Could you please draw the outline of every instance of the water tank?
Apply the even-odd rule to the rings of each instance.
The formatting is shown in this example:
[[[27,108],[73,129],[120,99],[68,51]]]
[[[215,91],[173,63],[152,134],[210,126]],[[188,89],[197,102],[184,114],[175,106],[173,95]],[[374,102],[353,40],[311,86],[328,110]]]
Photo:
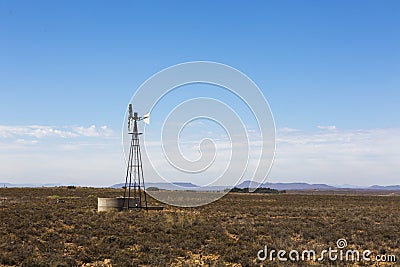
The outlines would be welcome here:
[[[117,197],[115,198],[98,198],[98,211],[110,211],[112,210],[121,211],[124,205],[124,198],[122,197]],[[135,207],[138,203],[138,199],[132,198],[130,198],[129,201],[129,207],[131,208]],[[125,205],[127,204],[126,202]]]

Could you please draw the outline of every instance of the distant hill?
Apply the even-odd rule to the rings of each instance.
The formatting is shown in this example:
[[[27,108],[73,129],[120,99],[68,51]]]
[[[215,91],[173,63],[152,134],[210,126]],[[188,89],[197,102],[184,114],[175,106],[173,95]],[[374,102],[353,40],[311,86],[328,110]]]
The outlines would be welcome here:
[[[336,187],[324,184],[319,184],[297,183],[265,183],[261,184],[257,182],[251,181],[245,181],[235,187],[242,188],[250,188],[261,187],[274,189],[279,190],[312,190],[317,189],[328,190],[332,190],[337,189]]]
[[[386,191],[400,191],[400,185],[390,185],[388,186],[374,185],[367,187],[358,186],[350,185],[343,185],[333,186],[325,184],[294,183],[260,183],[253,181],[246,180],[236,186],[238,188],[269,188],[279,190],[331,190],[354,189],[367,190]],[[209,186],[201,187],[197,185],[190,182],[158,183],[152,183],[148,182],[150,183],[145,183],[146,187],[156,187],[160,189],[169,190],[184,190],[207,191],[223,191],[232,186]],[[4,183],[0,183],[0,187],[47,187],[66,186],[66,184],[55,183],[41,184],[20,184]],[[124,183],[119,183],[111,186],[111,188],[122,188],[124,185]],[[76,186],[80,186],[75,184],[74,184]]]
[[[247,181],[244,181],[236,186],[238,188],[256,188],[261,186],[262,184],[255,181],[245,180]]]
[[[371,186],[365,189],[378,190],[391,190],[396,191],[400,190],[400,185],[396,185],[384,186],[375,185]]]
[[[145,183],[145,186],[148,187],[156,187],[160,189],[169,190],[196,190],[196,189],[200,190],[200,187],[192,183],[184,182],[176,182],[174,183]],[[121,188],[126,185],[124,184],[126,183],[120,183],[110,186],[113,188]]]
[[[269,188],[279,190],[330,190],[353,189],[358,189],[381,190],[391,190],[395,191],[400,190],[400,185],[384,186],[375,185],[368,187],[353,186],[349,185],[345,186],[338,186],[338,187],[325,184],[294,183],[260,183],[253,181],[246,180],[236,186],[236,187],[241,189],[248,188]],[[160,189],[171,190],[185,190],[208,191],[222,191],[230,186],[218,186],[200,187],[192,183],[177,182],[172,184],[168,183],[146,183],[146,187],[156,187]],[[116,184],[111,187],[117,188],[121,188],[124,184]]]
[[[164,183],[158,183],[146,182],[145,185],[147,188],[150,187],[156,187],[160,189],[167,190],[185,190],[206,191],[224,191],[229,186],[209,186],[201,187],[192,183],[188,182],[184,182]],[[111,186],[113,188],[121,188],[126,184],[124,183],[119,183]]]
[[[61,184],[54,183],[44,184],[20,184],[4,183],[0,183],[0,188],[3,187],[35,187],[50,187],[61,186]]]

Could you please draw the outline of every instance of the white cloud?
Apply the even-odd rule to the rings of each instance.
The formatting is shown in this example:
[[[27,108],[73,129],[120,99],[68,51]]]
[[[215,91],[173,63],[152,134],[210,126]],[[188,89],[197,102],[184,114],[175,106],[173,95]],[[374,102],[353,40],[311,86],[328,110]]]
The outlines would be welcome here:
[[[17,144],[26,145],[34,145],[38,144],[39,141],[37,140],[28,140],[22,139],[18,139],[14,142]]]
[[[68,126],[58,127],[33,125],[35,126],[0,126],[0,182],[33,182],[40,182],[44,183],[54,181],[97,185],[108,185],[122,181],[125,168],[120,140],[112,129],[105,126],[99,127]],[[400,172],[398,161],[400,157],[400,129],[360,129],[346,130],[329,127],[326,131],[305,131],[290,128],[276,129],[276,154],[275,161],[268,179],[272,181],[290,182],[299,181],[315,183],[367,185],[376,184],[399,184]],[[222,153],[216,159],[214,168],[209,171],[222,172],[227,165],[231,146],[229,139],[220,137],[216,142],[217,153]],[[156,157],[151,159],[157,164],[165,160],[160,147],[160,142],[151,139],[146,141],[146,148]],[[193,137],[182,144],[186,157],[195,158],[199,156],[198,146],[199,142]],[[259,155],[261,146],[253,134],[250,139],[249,149],[250,157],[255,158]],[[150,163],[144,158],[145,174],[149,181],[158,175],[151,170]],[[244,142],[234,148],[243,149],[248,145]],[[232,164],[236,168],[240,164]],[[186,175],[184,179],[192,179]]]
[[[296,133],[285,133],[277,131],[277,148],[275,161],[270,176],[277,180],[284,181],[297,181],[320,182],[334,184],[358,184],[362,185],[379,184],[399,184],[400,170],[398,163],[400,156],[400,152],[397,147],[400,147],[400,129],[369,129],[337,130],[333,131],[313,132],[300,131]]]
[[[23,137],[23,136],[28,137],[41,138],[53,136],[64,137],[62,138],[71,137],[77,137],[77,135],[70,131],[50,126],[41,126],[37,125],[25,126],[16,126],[0,125],[0,138],[4,138]]]
[[[106,126],[97,127],[93,125],[89,127],[79,126],[59,126],[61,127],[53,126],[30,125],[28,126],[18,126],[0,125],[0,138],[21,138],[28,137],[40,139],[51,137],[67,138],[88,137],[110,137],[115,135],[114,131],[113,131]]]
[[[91,127],[86,127],[80,126],[72,127],[72,130],[76,133],[81,136],[90,137],[109,137],[114,135],[114,132],[106,126],[97,127],[94,125],[89,126]]]
[[[268,179],[272,181],[292,182],[299,181],[315,183],[342,184],[368,185],[375,184],[399,184],[400,170],[398,163],[400,156],[400,129],[356,129],[344,130],[331,126],[322,126],[323,131],[306,131],[290,128],[276,129],[276,154],[274,164]],[[251,137],[249,141],[250,167],[254,167],[254,160],[260,155],[262,143]],[[160,162],[164,161],[163,152],[156,149],[161,143],[153,141],[148,148],[153,157],[151,161]],[[226,154],[232,150],[230,140],[219,140],[216,148],[218,153]],[[193,153],[193,158],[198,151],[198,142],[188,141],[192,146],[181,148],[188,149],[185,153]],[[217,157],[216,163],[219,171],[223,171],[226,164],[224,159],[220,164]],[[234,145],[235,149],[244,150],[247,142],[244,142],[238,145]],[[251,179],[251,172],[246,172],[246,179]],[[233,164],[234,169],[237,164]]]
[[[327,130],[332,131],[337,130],[336,126],[333,125],[329,126],[318,126],[316,127],[322,130]]]
[[[277,128],[277,132],[280,133],[288,133],[301,131],[298,129],[286,127],[278,129]]]
[[[79,126],[42,126],[38,125],[20,126],[14,126],[0,125],[0,171],[0,182],[23,183],[75,183],[83,185],[100,185],[105,186],[122,181],[124,163],[120,141],[113,130],[105,126],[97,127],[93,125],[89,127]]]

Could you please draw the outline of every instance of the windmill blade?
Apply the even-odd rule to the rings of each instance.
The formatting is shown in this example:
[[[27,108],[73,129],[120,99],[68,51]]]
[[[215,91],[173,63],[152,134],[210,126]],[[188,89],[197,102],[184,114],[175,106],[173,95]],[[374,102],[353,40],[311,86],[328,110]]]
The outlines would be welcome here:
[[[132,104],[129,104],[129,118],[133,118],[133,113]]]
[[[129,104],[129,110],[128,125],[128,132],[132,132],[132,127],[133,117],[133,113],[132,104]]]
[[[150,124],[150,113],[148,113],[143,116],[143,120],[146,124]]]
[[[129,133],[132,132],[132,123],[133,119],[134,118],[130,117],[128,119],[128,131]]]

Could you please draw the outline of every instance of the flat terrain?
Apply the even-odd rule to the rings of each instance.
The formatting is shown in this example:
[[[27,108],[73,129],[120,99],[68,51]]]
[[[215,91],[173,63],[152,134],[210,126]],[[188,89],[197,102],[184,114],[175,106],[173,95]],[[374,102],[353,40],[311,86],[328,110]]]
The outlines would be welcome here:
[[[107,197],[122,196],[122,190],[112,189],[78,188],[74,189],[60,188],[0,188],[0,265],[35,266],[185,266],[209,265],[214,266],[328,266],[341,266],[400,265],[400,196],[396,195],[383,196],[366,194],[355,195],[341,194],[308,194],[304,192],[281,194],[229,194],[218,201],[200,208],[176,208],[168,206],[162,211],[136,212],[97,212],[97,197]],[[278,262],[275,255],[275,261],[268,260],[263,261],[257,260],[257,252],[266,246],[270,249],[281,250],[314,250],[319,252],[330,247],[337,249],[336,241],[341,238],[347,239],[347,249],[372,250],[372,258],[378,254],[397,256],[397,263],[330,261],[327,256],[323,261]],[[151,199],[149,205],[161,205]]]

